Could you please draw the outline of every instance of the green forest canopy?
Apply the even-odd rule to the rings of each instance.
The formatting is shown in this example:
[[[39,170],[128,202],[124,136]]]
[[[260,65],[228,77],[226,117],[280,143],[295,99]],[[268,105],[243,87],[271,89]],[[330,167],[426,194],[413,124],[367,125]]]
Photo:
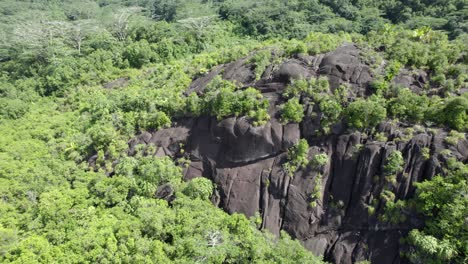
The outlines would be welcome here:
[[[332,50],[345,42],[355,42],[369,55],[371,64],[381,60],[390,61],[383,74],[373,83],[374,95],[348,104],[338,95],[322,95],[320,84],[306,82],[291,88],[291,94],[304,94],[318,101],[322,110],[329,115],[329,124],[343,119],[350,128],[369,131],[382,120],[393,119],[467,132],[468,126],[468,96],[458,92],[467,85],[467,3],[463,0],[435,1],[310,0],[276,1],[169,0],[25,1],[3,0],[0,4],[0,260],[5,263],[88,263],[143,262],[154,263],[207,261],[216,263],[233,262],[320,263],[319,259],[283,233],[278,241],[266,231],[258,231],[255,217],[249,220],[240,214],[228,215],[208,202],[214,187],[207,179],[183,183],[180,167],[170,159],[127,155],[127,141],[139,131],[170,126],[173,119],[182,116],[212,115],[221,118],[232,115],[247,115],[259,126],[269,119],[265,104],[255,90],[236,91],[235,84],[220,81],[211,86],[214,91],[201,98],[195,95],[185,96],[184,92],[194,77],[205,73],[213,66],[240,58],[252,51],[267,48],[282,49],[286,56],[297,53],[317,54]],[[415,249],[410,259],[416,262],[423,260],[435,263],[449,261],[462,263],[467,254],[466,228],[462,228],[466,214],[466,199],[455,190],[466,190],[466,165],[452,162],[448,175],[419,184],[415,201],[422,213],[431,219],[426,229],[412,231],[408,239]],[[429,74],[431,85],[439,87],[444,92],[437,96],[421,95],[391,85],[391,81],[401,68],[426,70]],[[155,188],[167,182],[175,187],[178,197],[172,204],[152,198]],[[288,109],[302,107],[292,99],[285,109],[284,120],[299,121],[303,117]],[[88,167],[87,159],[96,153],[101,170],[93,171]],[[264,69],[271,58],[259,55],[255,62],[259,70]],[[125,89],[103,89],[101,85],[120,80]],[[114,177],[106,176],[115,161],[119,161]],[[366,110],[373,115],[362,115]]]

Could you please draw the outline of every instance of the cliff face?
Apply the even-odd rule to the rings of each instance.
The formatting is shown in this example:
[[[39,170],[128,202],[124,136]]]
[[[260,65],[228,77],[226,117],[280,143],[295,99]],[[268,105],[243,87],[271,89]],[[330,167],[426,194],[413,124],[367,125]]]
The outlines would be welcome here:
[[[396,200],[411,198],[414,193],[413,183],[422,181],[442,172],[441,165],[447,159],[442,150],[450,149],[454,157],[466,161],[468,154],[468,142],[462,139],[457,146],[449,146],[443,141],[447,133],[419,127],[410,135],[404,135],[405,128],[401,124],[385,123],[379,125],[377,130],[387,135],[388,141],[378,141],[365,134],[346,130],[342,124],[336,124],[328,136],[321,136],[315,132],[320,126],[320,117],[311,117],[312,109],[306,109],[306,117],[301,124],[292,123],[283,125],[278,121],[278,105],[285,102],[281,95],[291,78],[307,78],[319,75],[328,76],[332,90],[344,82],[351,86],[352,96],[367,96],[368,86],[373,77],[372,71],[360,58],[358,49],[351,43],[329,53],[313,57],[300,56],[286,60],[280,65],[268,67],[260,80],[256,82],[252,67],[248,62],[248,58],[217,67],[210,73],[194,81],[187,92],[200,92],[213,77],[219,74],[224,78],[257,88],[270,103],[271,120],[263,126],[253,127],[245,117],[233,117],[222,120],[206,117],[181,119],[176,122],[173,127],[154,132],[144,132],[129,142],[131,154],[137,144],[152,144],[158,146],[157,156],[187,157],[191,162],[184,172],[186,180],[201,176],[209,178],[216,184],[217,189],[213,198],[214,203],[230,213],[239,212],[249,217],[259,213],[262,220],[262,227],[276,234],[283,230],[302,242],[306,248],[334,263],[352,263],[368,259],[373,263],[402,263],[399,254],[401,247],[399,240],[411,229],[422,225],[423,221],[410,212],[401,212],[407,217],[401,223],[392,224],[378,220],[383,213],[383,201],[381,194],[384,188],[393,192]],[[298,142],[300,138],[305,138],[310,145],[309,154],[310,160],[316,153],[326,153],[329,158],[329,163],[319,169],[308,168],[297,171],[292,178],[282,170],[287,157],[287,149]],[[384,179],[382,171],[387,156],[395,150],[401,151],[405,161],[404,171],[396,177],[396,182],[390,183]],[[397,80],[403,80],[411,88],[418,87],[425,77],[400,76]],[[320,190],[320,197],[315,206],[311,206],[311,196],[318,183]],[[424,148],[430,149],[430,158],[422,153]],[[370,213],[369,207],[371,203],[375,211]]]

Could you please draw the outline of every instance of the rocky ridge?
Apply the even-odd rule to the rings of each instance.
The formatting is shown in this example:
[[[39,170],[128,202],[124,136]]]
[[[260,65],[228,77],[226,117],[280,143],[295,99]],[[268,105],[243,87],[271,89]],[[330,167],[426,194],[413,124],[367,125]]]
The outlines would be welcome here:
[[[292,79],[327,76],[332,91],[342,84],[350,85],[352,96],[365,96],[369,94],[369,84],[374,78],[371,68],[360,58],[360,50],[353,44],[346,44],[334,51],[316,56],[298,56],[284,60],[280,65],[269,65],[259,80],[255,80],[254,67],[246,58],[224,65],[220,65],[204,76],[194,80],[186,93],[202,93],[204,88],[215,76],[220,75],[225,79],[258,89],[270,103],[269,113],[272,119],[263,126],[253,127],[246,117],[232,117],[220,120],[210,117],[188,118],[177,120],[171,128],[154,131],[143,132],[129,142],[131,154],[139,144],[158,146],[155,156],[187,157],[191,164],[183,171],[186,180],[202,176],[210,179],[216,184],[216,192],[212,199],[215,204],[230,213],[239,212],[249,217],[259,214],[262,220],[261,227],[278,235],[282,229],[302,242],[305,247],[333,263],[353,263],[366,260],[376,263],[405,263],[399,254],[402,246],[398,241],[411,229],[423,225],[422,219],[407,211],[406,220],[396,224],[387,223],[380,220],[379,215],[383,214],[382,189],[389,188],[395,195],[395,200],[411,198],[414,193],[413,183],[422,181],[443,172],[441,168],[447,157],[446,148],[459,160],[466,162],[468,155],[468,140],[460,140],[457,145],[449,145],[443,140],[448,133],[419,126],[408,136],[404,125],[390,122],[380,124],[376,130],[386,135],[387,141],[380,141],[365,133],[347,130],[343,124],[336,124],[326,137],[315,132],[320,126],[320,118],[311,117],[312,108],[307,106],[305,120],[299,124],[295,123],[283,124],[279,121],[278,106],[283,103],[282,92]],[[308,155],[311,160],[317,153],[326,153],[329,158],[329,163],[319,169],[308,168],[297,171],[291,178],[282,168],[287,158],[287,150],[302,138],[306,138],[310,146]],[[397,176],[395,183],[389,184],[382,175],[383,167],[387,156],[395,150],[402,151],[405,163],[404,171]],[[427,80],[423,73],[416,77],[403,72],[395,81],[410,88],[418,89]],[[320,198],[314,207],[310,206],[311,195],[317,183],[320,183]],[[431,150],[429,159],[422,153],[425,148]],[[370,214],[369,208],[372,203],[376,210]],[[166,198],[169,190],[161,190]]]

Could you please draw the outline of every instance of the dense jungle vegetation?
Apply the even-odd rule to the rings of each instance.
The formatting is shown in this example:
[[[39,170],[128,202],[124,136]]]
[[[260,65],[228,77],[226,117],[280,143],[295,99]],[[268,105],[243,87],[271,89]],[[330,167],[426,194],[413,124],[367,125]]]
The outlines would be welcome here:
[[[464,138],[468,127],[467,59],[468,7],[466,0],[291,0],[84,0],[0,0],[0,263],[322,263],[321,258],[313,255],[285,233],[278,239],[258,227],[260,219],[225,213],[210,203],[214,185],[204,177],[184,183],[182,175],[183,160],[151,157],[140,152],[129,157],[127,141],[140,131],[162,129],[181,116],[212,116],[219,119],[230,116],[247,116],[256,127],[269,121],[267,100],[254,88],[241,89],[234,83],[218,79],[211,83],[203,96],[184,94],[193,79],[206,73],[214,66],[241,58],[254,51],[260,51],[252,58],[259,78],[268,64],[299,52],[313,55],[333,50],[346,42],[357,43],[372,66],[376,68],[385,60],[386,66],[372,86],[372,96],[348,101],[338,89],[329,95],[327,79],[300,80],[290,85],[283,95],[286,101],[281,107],[282,122],[300,122],[304,116],[298,94],[312,99],[326,115],[321,133],[328,134],[331,124],[342,121],[352,130],[369,131],[385,119],[451,130],[449,141]],[[429,219],[423,229],[411,231],[405,242],[412,246],[406,257],[415,263],[466,263],[468,252],[467,209],[467,165],[451,159],[445,175],[417,184],[417,192],[410,204]],[[430,86],[420,94],[392,85],[391,80],[403,69],[422,69],[429,74]],[[177,199],[170,203],[153,197],[157,187],[167,183],[175,187]],[[287,170],[294,170],[304,163],[303,147],[291,150]],[[89,168],[88,159],[96,154],[98,169]],[[399,160],[389,163],[388,171],[397,171]],[[264,49],[281,51],[278,59]]]

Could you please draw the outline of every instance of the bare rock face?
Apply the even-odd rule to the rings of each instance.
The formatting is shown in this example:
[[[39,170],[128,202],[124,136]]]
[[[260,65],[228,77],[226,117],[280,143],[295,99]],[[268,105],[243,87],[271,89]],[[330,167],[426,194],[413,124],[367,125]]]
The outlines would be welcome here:
[[[169,184],[165,184],[158,187],[156,192],[155,194],[155,198],[163,199],[170,202],[174,200],[175,199],[173,187]]]
[[[306,65],[303,64],[305,63],[295,59],[291,59],[286,61],[280,66],[278,71],[275,74],[275,79],[281,82],[288,82],[295,79],[306,79],[310,78],[312,74],[311,74]]]
[[[127,86],[130,80],[128,77],[121,77],[119,78],[114,80],[103,84],[103,88],[107,89],[111,89],[120,88]]]
[[[258,160],[275,154],[281,151],[282,141],[282,126],[275,120],[266,124],[265,126],[255,127],[251,126],[245,118],[238,118],[232,117],[221,121],[215,124],[213,128],[213,133],[215,137],[220,138],[220,151],[223,155],[225,160],[232,163],[245,163]],[[249,146],[249,150],[246,150],[245,146]]]
[[[337,88],[341,83],[346,82],[354,85],[355,88],[359,88],[357,94],[361,95],[365,94],[367,86],[372,80],[373,76],[369,66],[362,62],[359,55],[360,52],[356,45],[352,44],[346,44],[336,50],[325,55],[320,64],[319,69],[319,73],[323,75],[328,75],[332,89]]]
[[[171,144],[185,143],[186,153],[192,162],[185,171],[185,179],[202,176],[212,179],[217,187],[218,205],[229,213],[240,212],[250,217],[260,212],[263,227],[278,235],[280,230],[284,230],[303,243],[306,248],[334,263],[353,263],[363,260],[370,260],[374,263],[403,263],[399,256],[400,246],[399,241],[410,229],[422,226],[422,220],[413,215],[407,215],[407,220],[398,224],[382,223],[377,217],[383,213],[382,190],[389,185],[382,175],[385,158],[394,150],[402,151],[405,161],[404,171],[397,176],[396,181],[390,188],[397,200],[410,198],[414,193],[413,183],[422,181],[442,172],[440,165],[443,161],[442,149],[450,148],[455,156],[466,159],[468,155],[468,140],[461,140],[458,146],[448,146],[443,142],[444,132],[436,137],[426,131],[414,135],[409,141],[396,143],[373,141],[356,132],[319,138],[307,138],[310,145],[309,156],[311,160],[316,153],[327,153],[330,159],[329,163],[319,170],[311,167],[297,171],[293,177],[287,176],[282,167],[286,159],[286,149],[282,147],[293,143],[284,133],[300,134],[299,126],[281,125],[275,120],[261,127],[253,127],[240,118],[230,118],[220,121],[213,118],[180,121],[179,126],[153,133],[150,138],[146,132],[133,139],[130,144],[155,144],[168,155],[177,151],[171,151]],[[311,197],[320,174],[320,190],[321,195],[315,207],[311,207]],[[163,185],[156,196],[166,199],[172,199],[172,193]],[[426,159],[422,154],[422,148],[431,148],[431,159]],[[375,212],[368,213],[373,200],[377,200]],[[167,140],[160,140],[158,135],[170,135]],[[387,126],[383,125],[379,128],[385,133]],[[278,128],[273,129],[275,122]]]
[[[435,133],[423,128],[404,141],[395,140],[404,128],[386,122],[376,128],[391,140],[380,142],[358,132],[347,131],[342,127],[326,136],[321,136],[308,132],[314,125],[313,120],[305,121],[300,124],[281,124],[277,118],[277,105],[283,102],[281,94],[289,79],[325,75],[336,86],[343,82],[351,83],[355,94],[364,94],[372,77],[369,67],[360,61],[358,48],[351,43],[325,55],[288,60],[275,70],[271,69],[259,82],[252,79],[253,73],[246,59],[216,67],[213,72],[195,81],[190,88],[194,91],[202,91],[205,85],[217,74],[224,72],[223,76],[258,88],[269,101],[271,120],[263,126],[253,127],[245,117],[231,117],[219,121],[214,118],[207,117],[179,120],[170,128],[154,132],[144,132],[129,142],[131,154],[138,144],[155,145],[158,149],[155,155],[168,155],[176,158],[181,152],[180,146],[184,146],[184,155],[192,161],[184,171],[186,179],[203,176],[212,180],[216,186],[216,194],[212,200],[220,207],[230,213],[238,212],[250,217],[260,212],[262,220],[262,227],[278,235],[282,229],[302,242],[305,247],[331,262],[345,264],[368,260],[373,263],[386,264],[404,263],[399,254],[402,247],[399,242],[412,228],[420,227],[424,222],[409,212],[404,221],[396,224],[382,222],[378,216],[383,214],[383,200],[380,195],[385,188],[395,194],[395,200],[411,198],[415,191],[413,183],[422,181],[442,172],[441,167],[446,158],[441,152],[448,147],[452,152],[452,156],[466,162],[468,155],[468,140],[460,140],[457,146],[449,146],[444,142],[445,132],[441,131]],[[287,149],[297,143],[300,138],[306,138],[310,146],[309,155],[310,160],[318,153],[327,153],[330,162],[320,168],[308,167],[296,172],[294,176],[288,176],[282,168],[287,159]],[[389,154],[396,150],[401,151],[405,160],[404,169],[391,184],[383,177],[383,167]],[[172,195],[171,190],[162,186],[157,195],[168,200]],[[311,195],[319,184],[320,196],[313,204]],[[430,158],[424,157],[423,148],[430,149]]]
[[[399,74],[399,75],[394,78],[393,83],[397,85],[409,88],[414,92],[418,93],[422,91],[423,91],[424,87],[429,81],[429,79],[427,73],[421,70],[416,70],[412,72],[405,69],[403,69]]]

